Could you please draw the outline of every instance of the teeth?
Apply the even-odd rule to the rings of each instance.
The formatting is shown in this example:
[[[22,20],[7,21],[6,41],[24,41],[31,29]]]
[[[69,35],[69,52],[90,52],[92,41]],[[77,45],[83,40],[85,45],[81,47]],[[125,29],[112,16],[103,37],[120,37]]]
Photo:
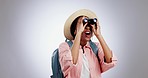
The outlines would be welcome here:
[[[89,34],[91,32],[86,32],[84,33]]]
[[[85,32],[86,35],[90,35],[90,32]]]

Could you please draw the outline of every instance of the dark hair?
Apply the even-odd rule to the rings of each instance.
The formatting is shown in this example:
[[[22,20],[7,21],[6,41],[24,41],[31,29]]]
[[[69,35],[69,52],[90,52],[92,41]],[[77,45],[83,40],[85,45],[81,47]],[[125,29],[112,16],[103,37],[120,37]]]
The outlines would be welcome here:
[[[71,34],[73,37],[74,39],[75,37],[74,31],[75,32],[78,20],[80,17],[84,17],[82,16],[78,16],[72,23],[70,29]]]

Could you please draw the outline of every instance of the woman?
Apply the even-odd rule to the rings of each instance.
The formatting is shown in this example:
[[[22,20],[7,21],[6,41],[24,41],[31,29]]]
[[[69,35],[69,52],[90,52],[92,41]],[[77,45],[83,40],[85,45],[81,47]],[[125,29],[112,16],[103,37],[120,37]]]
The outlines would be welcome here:
[[[99,23],[97,20],[96,24],[89,24],[88,22],[84,23],[84,19],[92,19],[97,18],[95,14],[91,11],[90,10],[82,9],[83,10],[79,10],[72,14],[67,20],[64,27],[64,34],[67,39],[72,40],[73,44],[71,48],[69,46],[66,42],[60,44],[59,49],[59,59],[62,70],[65,78],[101,78],[101,73],[102,73],[113,67],[116,64],[117,60],[108,46],[104,40],[101,34],[100,29]],[[91,47],[90,46],[89,42],[94,34],[98,40],[99,41],[94,43],[97,45],[99,50],[98,51],[99,61],[96,56],[93,52]]]

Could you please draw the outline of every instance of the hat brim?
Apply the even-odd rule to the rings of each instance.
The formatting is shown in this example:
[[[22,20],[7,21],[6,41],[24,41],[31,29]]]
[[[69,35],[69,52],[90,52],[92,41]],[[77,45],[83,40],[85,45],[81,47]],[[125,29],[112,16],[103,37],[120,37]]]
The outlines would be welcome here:
[[[71,36],[71,31],[70,30],[72,22],[78,17],[81,16],[87,16],[89,18],[97,18],[96,14],[89,10],[85,9],[80,9],[82,10],[79,10],[73,13],[66,21],[64,27],[64,36],[67,38],[65,39],[72,40],[74,39],[72,35]]]

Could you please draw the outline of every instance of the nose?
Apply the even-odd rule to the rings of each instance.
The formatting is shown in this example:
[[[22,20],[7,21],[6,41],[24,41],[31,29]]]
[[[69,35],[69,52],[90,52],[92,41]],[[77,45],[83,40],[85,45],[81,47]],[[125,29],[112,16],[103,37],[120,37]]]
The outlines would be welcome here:
[[[86,26],[85,29],[87,30],[91,30],[91,27],[90,26]]]

